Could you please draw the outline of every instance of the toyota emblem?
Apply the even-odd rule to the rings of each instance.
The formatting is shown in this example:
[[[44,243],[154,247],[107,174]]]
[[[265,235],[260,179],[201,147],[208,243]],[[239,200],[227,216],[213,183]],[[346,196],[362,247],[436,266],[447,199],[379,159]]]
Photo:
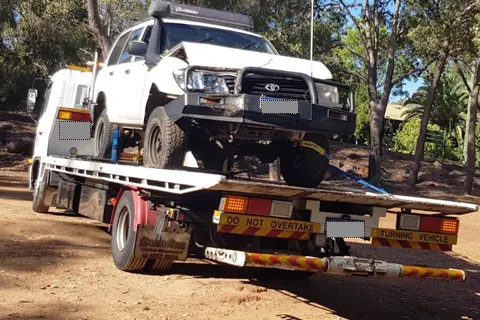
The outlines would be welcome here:
[[[269,91],[274,92],[279,91],[280,89],[279,85],[272,83],[265,85],[265,89]]]

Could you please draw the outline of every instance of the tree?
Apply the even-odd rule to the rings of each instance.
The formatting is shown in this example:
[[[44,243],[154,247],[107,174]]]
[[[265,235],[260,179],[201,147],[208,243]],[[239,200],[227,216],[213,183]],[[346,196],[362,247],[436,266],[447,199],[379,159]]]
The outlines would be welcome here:
[[[417,181],[421,162],[423,158],[427,127],[430,116],[431,109],[434,102],[437,88],[449,57],[457,55],[464,50],[469,50],[471,47],[471,29],[470,25],[473,21],[474,16],[478,9],[477,4],[477,0],[453,0],[437,1],[431,0],[419,2],[414,0],[409,0],[408,7],[413,20],[422,21],[418,23],[417,27],[412,29],[410,36],[418,51],[424,55],[429,56],[434,55],[438,52],[434,73],[425,103],[418,142],[416,146],[415,156],[408,182],[409,188],[414,188]]]
[[[396,86],[401,84],[406,78],[418,74],[429,66],[431,62],[418,60],[406,35],[409,27],[406,17],[406,2],[401,0],[368,0],[348,2],[342,0],[335,0],[333,5],[351,21],[351,25],[346,28],[340,44],[341,56],[346,57],[350,62],[346,71],[354,76],[360,81],[367,86],[369,99],[370,113],[370,143],[371,147],[369,163],[369,178],[371,182],[377,184],[381,183],[382,140],[384,117],[391,93]],[[357,8],[361,12],[356,12]]]
[[[438,86],[436,96],[431,110],[431,114],[429,118],[429,122],[436,124],[443,130],[448,130],[453,129],[458,145],[462,146],[463,140],[463,134],[465,127],[465,121],[464,114],[467,109],[467,105],[466,101],[463,97],[463,83],[450,69],[448,73],[443,76]],[[422,86],[411,97],[403,102],[409,109],[402,114],[405,122],[413,118],[417,118],[421,119],[425,113],[425,107],[427,100],[430,87]]]
[[[146,16],[147,8],[151,1],[119,0],[86,0],[86,4],[88,12],[88,19],[90,27],[96,39],[101,56],[104,61],[107,59],[110,47],[115,37],[126,28],[130,27],[132,23],[137,21],[142,16]]]

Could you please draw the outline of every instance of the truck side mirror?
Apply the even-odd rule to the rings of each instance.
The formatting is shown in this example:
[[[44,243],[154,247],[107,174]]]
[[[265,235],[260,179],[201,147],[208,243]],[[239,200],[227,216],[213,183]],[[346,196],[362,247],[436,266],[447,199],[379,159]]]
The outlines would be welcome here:
[[[32,113],[35,109],[37,94],[38,94],[37,89],[29,89],[27,97],[27,111],[28,113]]]
[[[142,41],[132,41],[129,46],[128,51],[129,54],[133,56],[145,57],[147,53],[147,49],[148,47],[147,43],[146,43]]]

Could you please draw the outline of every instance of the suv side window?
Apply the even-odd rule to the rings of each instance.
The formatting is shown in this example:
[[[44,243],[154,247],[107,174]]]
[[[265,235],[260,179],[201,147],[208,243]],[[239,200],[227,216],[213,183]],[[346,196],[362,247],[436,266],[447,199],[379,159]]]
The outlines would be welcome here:
[[[146,43],[148,46],[152,30],[152,26],[147,26],[146,30],[142,38],[142,41]],[[143,61],[146,59],[143,57],[136,56],[134,60],[135,62],[138,61]]]
[[[132,32],[127,44],[123,49],[123,51],[119,59],[119,64],[123,63],[127,63],[132,61],[132,57],[127,51],[131,42],[140,40],[140,38],[145,28],[143,27],[138,29],[137,29]]]
[[[120,36],[114,47],[112,51],[107,65],[109,66],[118,64],[119,59],[126,44],[131,32],[126,32]]]

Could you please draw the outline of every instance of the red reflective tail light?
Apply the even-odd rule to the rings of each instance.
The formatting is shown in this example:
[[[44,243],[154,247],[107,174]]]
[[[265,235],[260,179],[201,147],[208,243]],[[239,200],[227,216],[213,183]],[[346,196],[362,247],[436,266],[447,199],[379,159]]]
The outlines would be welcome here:
[[[457,234],[459,226],[459,220],[457,219],[446,218],[436,217],[422,216],[420,224],[420,231],[436,233],[440,233]]]
[[[269,216],[271,211],[272,201],[267,199],[250,198],[249,200],[247,212],[248,214],[264,216]]]

